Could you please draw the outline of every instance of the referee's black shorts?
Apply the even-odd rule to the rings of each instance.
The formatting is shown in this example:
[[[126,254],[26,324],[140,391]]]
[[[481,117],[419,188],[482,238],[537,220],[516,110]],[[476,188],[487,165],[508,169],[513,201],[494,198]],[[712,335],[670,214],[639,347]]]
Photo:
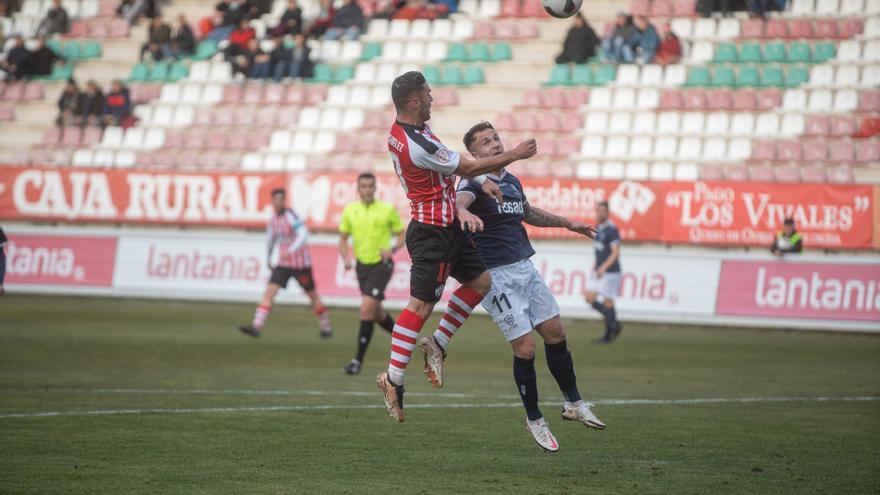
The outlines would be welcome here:
[[[425,224],[412,220],[407,227],[406,243],[412,262],[410,282],[410,293],[412,297],[429,302],[437,302],[441,297],[447,278],[451,276],[461,283],[475,279],[487,270],[486,266],[474,242],[462,230],[459,223],[457,219],[450,227],[439,227]]]
[[[356,272],[361,294],[382,301],[385,297],[384,292],[393,273],[394,265],[393,261],[389,260],[383,260],[378,263],[372,264],[363,264],[357,261],[356,268]]]

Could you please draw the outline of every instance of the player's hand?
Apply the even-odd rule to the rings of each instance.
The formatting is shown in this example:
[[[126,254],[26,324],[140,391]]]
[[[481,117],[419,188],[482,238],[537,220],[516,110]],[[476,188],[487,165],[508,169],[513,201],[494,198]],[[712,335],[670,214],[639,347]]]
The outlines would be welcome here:
[[[494,180],[487,179],[482,185],[481,187],[484,193],[495,199],[499,204],[503,204],[503,194],[498,184],[493,181]]]
[[[592,239],[595,237],[596,231],[591,225],[582,222],[576,221],[572,221],[566,228],[570,231],[574,232]]]
[[[352,267],[352,263],[349,259],[345,259],[344,262],[344,269],[346,270],[350,270]]]
[[[383,261],[387,261],[392,259],[393,255],[393,251],[385,249],[387,250],[382,250],[380,251],[380,255]]]
[[[533,156],[537,153],[537,144],[535,139],[529,139],[522,142],[516,146],[513,150],[514,156],[515,154],[517,160],[527,159]]]
[[[271,262],[267,262],[267,266],[270,271],[274,270],[274,267]]]
[[[601,278],[604,274],[605,273],[605,269],[603,268],[599,268],[595,270],[596,276],[597,278]]]
[[[472,232],[482,232],[484,227],[483,222],[480,218],[466,210],[459,210],[459,220],[461,224],[462,230]]]

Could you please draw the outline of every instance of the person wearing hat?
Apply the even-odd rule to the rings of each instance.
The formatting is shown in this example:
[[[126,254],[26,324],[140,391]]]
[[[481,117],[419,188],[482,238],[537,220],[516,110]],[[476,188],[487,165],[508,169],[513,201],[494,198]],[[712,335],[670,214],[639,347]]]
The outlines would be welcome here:
[[[777,234],[771,247],[771,252],[775,255],[780,257],[784,254],[791,253],[800,253],[803,247],[801,234],[795,230],[794,219],[789,217],[784,220],[783,227],[781,231]]]

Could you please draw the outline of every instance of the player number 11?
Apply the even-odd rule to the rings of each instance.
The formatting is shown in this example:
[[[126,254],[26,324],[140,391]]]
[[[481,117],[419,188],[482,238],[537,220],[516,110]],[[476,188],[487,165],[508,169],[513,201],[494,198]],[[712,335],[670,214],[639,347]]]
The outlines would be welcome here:
[[[512,307],[506,294],[502,293],[499,298],[497,295],[493,297],[492,304],[496,306],[499,312],[505,312],[500,302],[504,302],[506,305],[508,310],[512,308]]]

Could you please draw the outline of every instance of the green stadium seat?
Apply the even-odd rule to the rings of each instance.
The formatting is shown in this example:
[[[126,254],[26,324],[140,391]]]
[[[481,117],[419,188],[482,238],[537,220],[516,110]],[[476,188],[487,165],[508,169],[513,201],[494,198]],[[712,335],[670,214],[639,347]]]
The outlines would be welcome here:
[[[73,74],[73,62],[68,62],[63,64],[54,66],[52,72],[47,79],[54,81],[61,81],[66,80],[72,78]]]
[[[790,45],[786,59],[787,63],[809,63],[811,60],[811,52],[808,43],[796,42]]]
[[[350,80],[354,78],[355,69],[354,66],[348,65],[342,65],[336,68],[333,80],[333,84],[338,84],[343,83]]]
[[[443,67],[441,71],[439,85],[459,85],[463,83],[461,71],[458,66],[452,65]]]
[[[327,64],[322,64],[320,63],[315,65],[314,70],[313,77],[307,82],[318,83],[330,83],[333,81],[334,73],[333,67]]]
[[[604,85],[610,82],[613,82],[616,78],[616,66],[612,65],[599,65],[595,72],[595,85]]]
[[[710,72],[708,68],[704,67],[692,67],[688,73],[687,79],[684,86],[710,86]]]
[[[472,62],[487,62],[491,61],[491,55],[488,44],[480,42],[471,45],[470,50],[469,60]]]
[[[76,42],[68,42],[62,46],[60,55],[67,60],[73,61],[77,60],[81,58],[80,45]]]
[[[187,63],[182,62],[177,62],[172,65],[168,74],[166,80],[170,82],[175,82],[186,77],[189,71]]]
[[[170,67],[168,63],[164,62],[158,62],[153,65],[150,71],[149,78],[150,81],[159,82],[165,81],[168,77]]]
[[[84,42],[82,46],[82,58],[89,59],[96,58],[100,58],[102,55],[102,45],[97,42]]]
[[[150,68],[147,64],[143,63],[136,63],[132,68],[129,80],[137,82],[140,81],[145,81],[149,79]]]
[[[784,84],[786,87],[793,88],[801,85],[805,83],[809,80],[809,71],[804,67],[792,67],[786,72]]]
[[[205,40],[200,42],[197,47],[196,52],[192,57],[193,59],[198,60],[205,60],[210,58],[218,51],[218,47],[216,42],[210,41]]]
[[[741,67],[737,73],[736,82],[736,87],[756,87],[760,85],[760,77],[758,69],[752,66],[745,67]]]
[[[761,45],[757,43],[747,43],[740,46],[738,62],[743,63],[760,63],[763,58],[761,47]]]
[[[463,83],[468,85],[475,84],[481,84],[485,83],[485,77],[483,67],[479,65],[473,65],[468,67],[465,71]]]
[[[465,45],[460,43],[454,43],[449,45],[445,61],[450,62],[465,62],[469,59],[467,49]]]
[[[761,74],[760,83],[761,87],[784,87],[784,75],[783,70],[779,67],[765,67]]]
[[[730,67],[717,67],[712,74],[712,81],[711,85],[715,87],[734,87],[736,78],[734,69]]]
[[[512,59],[512,46],[508,43],[497,43],[493,45],[491,59],[493,61],[508,61]]]
[[[382,46],[378,43],[365,43],[363,46],[363,50],[359,61],[368,61],[381,55],[382,51]]]
[[[786,49],[783,43],[775,42],[777,43],[769,43],[764,46],[763,61],[765,63],[782,63],[786,61]]]
[[[593,76],[593,71],[591,66],[586,64],[581,64],[579,65],[574,65],[571,72],[571,84],[576,85],[592,85],[596,82]]]
[[[731,43],[721,43],[716,46],[713,62],[718,63],[729,63],[736,62],[738,58],[737,55],[737,50],[735,45]]]
[[[836,57],[836,46],[832,43],[819,43],[815,45],[811,59],[813,63],[822,63],[828,60]]]
[[[438,67],[434,66],[426,66],[422,68],[422,73],[426,80],[430,85],[435,85],[439,83],[440,79],[440,73]]]
[[[45,42],[46,46],[57,54],[61,54],[62,52],[62,46],[60,42],[56,39],[50,39]]]
[[[560,64],[555,65],[551,71],[549,79],[546,84],[552,86],[567,85],[571,84],[570,79],[570,71],[569,66]]]

